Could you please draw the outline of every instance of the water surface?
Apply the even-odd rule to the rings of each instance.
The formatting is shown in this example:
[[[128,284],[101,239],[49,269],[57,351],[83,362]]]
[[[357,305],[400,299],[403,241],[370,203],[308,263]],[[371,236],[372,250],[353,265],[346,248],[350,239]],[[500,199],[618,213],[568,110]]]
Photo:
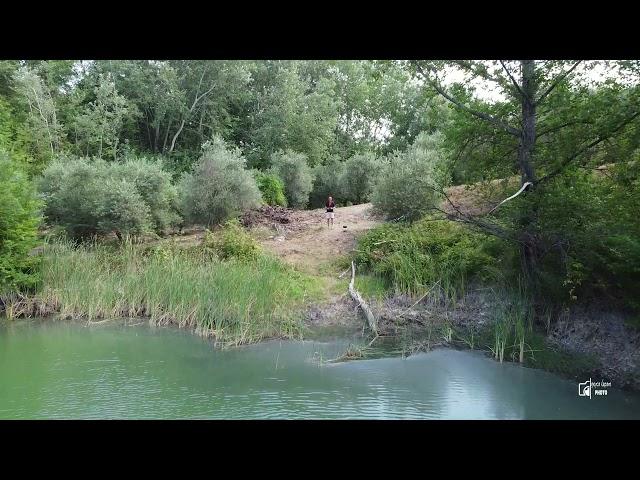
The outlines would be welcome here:
[[[96,326],[50,320],[44,321],[0,322],[0,419],[484,419],[640,419],[640,396],[609,388],[607,397],[590,399],[578,396],[577,384],[546,372],[496,362],[478,352],[442,349],[405,358],[383,358],[322,365],[318,360],[338,357],[349,343],[349,338],[324,338],[314,341],[274,341],[223,351],[215,349],[210,342],[184,331],[148,328],[145,324],[127,325],[122,322],[109,322]]]

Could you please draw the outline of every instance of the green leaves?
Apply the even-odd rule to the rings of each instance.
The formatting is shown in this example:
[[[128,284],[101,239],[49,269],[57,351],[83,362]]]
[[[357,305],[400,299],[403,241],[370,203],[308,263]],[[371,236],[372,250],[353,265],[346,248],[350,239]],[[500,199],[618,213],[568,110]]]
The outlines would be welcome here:
[[[257,207],[260,203],[261,195],[255,180],[249,171],[245,169],[245,160],[239,148],[229,147],[220,137],[216,136],[203,146],[203,153],[194,168],[192,173],[185,175],[180,184],[181,205],[186,222],[214,225],[241,213],[248,208]]]
[[[39,210],[41,205],[37,198],[33,187],[24,173],[6,153],[0,150],[0,293],[16,290],[33,288],[37,282],[39,258],[35,256],[30,256],[30,252],[37,244],[37,228],[41,219]]]
[[[123,163],[108,163],[100,160],[90,161],[86,159],[70,158],[59,158],[46,169],[39,181],[39,187],[46,203],[45,214],[49,222],[62,226],[71,237],[86,237],[97,234],[143,234],[154,230],[159,233],[177,223],[180,218],[177,213],[177,190],[171,183],[170,174],[161,170],[160,164],[144,159],[131,158]]]

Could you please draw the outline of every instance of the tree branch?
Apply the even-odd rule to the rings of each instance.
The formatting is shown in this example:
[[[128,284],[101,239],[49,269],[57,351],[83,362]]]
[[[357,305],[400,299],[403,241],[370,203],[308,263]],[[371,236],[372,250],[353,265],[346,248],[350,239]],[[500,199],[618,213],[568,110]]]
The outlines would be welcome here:
[[[627,118],[616,127],[605,135],[602,135],[564,160],[559,167],[554,170],[537,181],[536,185],[547,181],[562,172],[566,166],[578,157],[587,151],[610,138],[618,131],[638,117],[640,116],[640,110]]]
[[[558,84],[568,76],[583,60],[579,60],[567,71],[557,76],[555,80],[549,88],[535,101],[535,105],[537,105],[552,91],[556,88]]]
[[[562,124],[551,127],[548,128],[536,134],[536,138],[539,138],[547,134],[561,129],[568,126],[579,124],[586,124],[590,123],[583,120],[576,120],[578,121],[574,121],[566,122]]]
[[[449,219],[474,226],[482,231],[506,240],[513,241],[519,241],[511,233],[495,224],[488,223],[480,219],[476,216],[464,214],[459,207],[455,205],[449,197],[444,189],[438,189],[430,187],[435,191],[443,195],[456,214],[452,214],[437,207],[432,207],[433,209],[442,213]]]
[[[499,61],[505,71],[511,80],[513,84],[516,88],[517,90],[523,98],[528,98],[528,95],[524,92],[511,74],[502,60]]]
[[[491,123],[512,135],[519,137],[521,133],[520,130],[513,127],[505,123],[499,119],[483,112],[480,112],[472,109],[463,104],[458,100],[446,93],[443,88],[438,85],[438,83],[425,74],[420,66],[416,64],[416,67],[425,80],[441,95],[446,99],[460,108],[475,116]]]

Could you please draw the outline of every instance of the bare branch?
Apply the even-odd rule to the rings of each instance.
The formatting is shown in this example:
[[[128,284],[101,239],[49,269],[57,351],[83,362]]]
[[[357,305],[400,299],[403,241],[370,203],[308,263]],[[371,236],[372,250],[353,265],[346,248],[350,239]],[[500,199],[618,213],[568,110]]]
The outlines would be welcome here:
[[[558,84],[568,76],[583,60],[579,60],[567,71],[557,76],[553,83],[551,85],[535,102],[536,105],[540,103],[552,91],[556,88]]]
[[[420,66],[416,63],[416,67],[425,80],[441,95],[449,101],[460,108],[477,117],[489,122],[502,129],[508,133],[517,137],[520,137],[521,131],[505,123],[501,120],[488,114],[471,109],[456,99],[451,96],[435,81],[425,74]]]
[[[442,213],[449,219],[474,226],[482,231],[506,240],[513,241],[519,241],[511,233],[497,225],[489,223],[475,216],[466,214],[461,211],[459,207],[455,205],[449,197],[444,189],[438,189],[431,187],[437,192],[443,195],[447,201],[447,202],[456,213],[452,214],[434,206],[433,209]]]

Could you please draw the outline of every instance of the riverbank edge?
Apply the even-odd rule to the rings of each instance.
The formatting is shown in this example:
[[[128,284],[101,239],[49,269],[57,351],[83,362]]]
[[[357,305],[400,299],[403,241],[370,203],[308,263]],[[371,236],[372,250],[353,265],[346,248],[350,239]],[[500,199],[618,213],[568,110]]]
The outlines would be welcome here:
[[[629,316],[617,311],[596,309],[592,306],[577,306],[566,311],[562,319],[551,323],[546,330],[536,325],[527,335],[523,367],[543,370],[573,381],[582,382],[590,378],[611,381],[615,387],[628,391],[640,391],[640,373],[637,347],[640,343],[640,331],[627,324]],[[454,308],[438,302],[421,302],[414,306],[414,299],[403,295],[391,295],[381,299],[368,299],[378,321],[380,337],[400,337],[401,350],[409,354],[441,348],[449,348],[481,351],[495,359],[490,347],[493,342],[491,303],[483,288],[479,288],[466,293]],[[364,317],[355,304],[346,294],[324,305],[315,306],[307,313],[307,323],[313,325],[347,325],[369,332],[369,336],[362,339],[366,346],[374,337],[368,329]],[[518,358],[508,359],[505,355],[504,361],[519,364]],[[367,358],[356,356],[346,355],[348,359]]]
[[[548,334],[535,330],[531,333],[538,347],[535,354],[525,356],[523,367],[544,370],[571,381],[582,382],[590,378],[598,378],[609,381],[617,388],[628,391],[640,392],[640,375],[629,368],[629,359],[625,362],[621,359],[629,350],[614,347],[637,345],[639,333],[625,326],[622,315],[609,313],[607,319],[583,312],[574,312],[564,320],[553,325]],[[371,299],[372,308],[378,320],[380,337],[396,337],[407,355],[444,348],[479,351],[495,358],[488,345],[492,336],[489,303],[478,289],[468,293],[454,309],[433,302],[414,305],[411,298],[401,295],[394,295],[381,299]],[[268,336],[251,343],[257,343],[278,339],[301,339],[314,330],[336,327],[346,327],[354,331],[361,331],[363,340],[372,339],[364,318],[352,299],[345,294],[308,305],[300,311],[303,334],[299,337]],[[205,337],[214,338],[211,332],[205,332],[189,323],[168,316],[154,321],[142,312],[133,312],[121,318],[146,320],[150,326],[171,325]],[[15,318],[45,318],[59,313],[61,306],[48,303],[34,296],[25,296],[20,299],[29,305],[27,314],[19,315]],[[594,337],[592,331],[607,331],[605,337],[609,342],[603,342],[601,337]],[[62,320],[88,321],[81,317],[66,317]],[[365,357],[348,356],[348,361]],[[520,363],[505,357],[505,362]],[[3,312],[7,322],[12,319]]]

